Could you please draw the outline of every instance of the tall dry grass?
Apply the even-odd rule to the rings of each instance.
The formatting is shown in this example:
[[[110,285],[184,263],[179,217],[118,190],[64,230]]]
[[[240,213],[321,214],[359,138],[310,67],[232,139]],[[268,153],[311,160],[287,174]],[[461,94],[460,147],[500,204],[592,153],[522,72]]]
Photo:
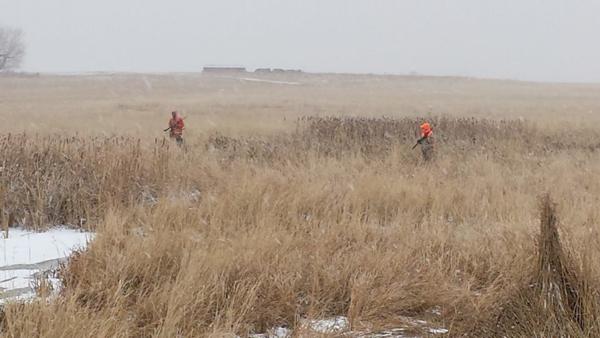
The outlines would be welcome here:
[[[599,267],[592,258],[600,253],[600,237],[596,228],[600,215],[596,207],[600,190],[600,135],[596,133],[566,133],[567,128],[556,130],[534,122],[432,117],[438,143],[434,162],[424,165],[417,151],[410,151],[419,119],[312,117],[300,119],[293,128],[264,135],[234,136],[217,133],[190,139],[187,152],[166,141],[122,138],[9,135],[1,137],[3,212],[16,223],[39,229],[59,222],[98,230],[98,235],[88,249],[74,256],[61,272],[64,288],[58,298],[4,306],[2,333],[13,337],[98,336],[222,337],[262,332],[279,325],[295,328],[298,335],[316,336],[302,328],[302,319],[348,315],[353,330],[362,332],[413,325],[414,317],[450,330],[449,336],[555,336],[594,337],[597,333]],[[556,206],[547,199],[539,209],[539,196],[552,195]],[[428,334],[424,328],[412,327],[416,334]]]

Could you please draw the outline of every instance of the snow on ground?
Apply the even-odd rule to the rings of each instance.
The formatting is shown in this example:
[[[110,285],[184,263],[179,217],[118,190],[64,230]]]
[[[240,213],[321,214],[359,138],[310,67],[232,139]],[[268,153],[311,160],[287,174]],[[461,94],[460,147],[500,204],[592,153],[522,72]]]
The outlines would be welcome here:
[[[419,327],[430,334],[437,335],[442,335],[448,333],[448,329],[430,327],[426,321],[406,317],[405,318],[410,325],[405,328],[396,328],[388,330],[376,332],[359,332],[350,330],[350,323],[347,317],[341,316],[318,320],[302,320],[300,324],[300,333],[297,337],[311,337],[310,333],[319,334],[323,334],[355,338],[417,338],[421,336],[415,334],[415,327]],[[287,338],[293,336],[293,331],[287,328],[279,327],[270,330],[266,333],[249,335],[250,338]]]
[[[0,304],[10,300],[24,300],[35,297],[35,291],[33,287],[33,283],[37,277],[55,270],[60,263],[64,262],[73,250],[85,247],[93,237],[92,233],[69,229],[62,227],[58,227],[45,232],[38,233],[25,230],[21,228],[10,228],[8,234],[2,232],[0,236]],[[60,286],[56,278],[49,279],[55,289]]]
[[[448,331],[447,329],[439,328],[430,328],[429,331],[430,333],[435,334],[443,334],[448,333]]]
[[[311,329],[312,331],[320,333],[333,333],[345,331],[350,328],[350,323],[347,317],[339,316],[337,317],[320,320],[308,320],[302,325]]]
[[[280,81],[263,79],[253,78],[238,78],[239,80],[251,82],[260,82],[274,84],[293,85],[299,85],[302,83],[298,82]]]
[[[230,79],[232,79],[249,82],[257,82],[273,84],[288,85],[301,85],[301,83],[299,82],[282,81],[265,79],[258,78],[240,77],[233,77],[225,76],[221,78]]]
[[[249,338],[287,338],[292,336],[292,331],[289,329],[281,327],[277,327],[270,330],[268,333],[264,334],[253,334],[249,335]]]

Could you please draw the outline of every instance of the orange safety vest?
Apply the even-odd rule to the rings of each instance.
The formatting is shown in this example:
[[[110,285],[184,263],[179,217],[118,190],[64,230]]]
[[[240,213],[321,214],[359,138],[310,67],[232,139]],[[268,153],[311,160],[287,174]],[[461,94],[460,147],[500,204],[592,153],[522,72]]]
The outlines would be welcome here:
[[[176,117],[171,118],[169,122],[170,132],[170,136],[173,137],[182,136],[183,131],[184,127],[184,122],[182,118],[178,115],[174,116]]]
[[[429,123],[425,122],[420,126],[421,132],[421,137],[423,138],[427,138],[431,136],[433,131],[432,130],[431,126]]]

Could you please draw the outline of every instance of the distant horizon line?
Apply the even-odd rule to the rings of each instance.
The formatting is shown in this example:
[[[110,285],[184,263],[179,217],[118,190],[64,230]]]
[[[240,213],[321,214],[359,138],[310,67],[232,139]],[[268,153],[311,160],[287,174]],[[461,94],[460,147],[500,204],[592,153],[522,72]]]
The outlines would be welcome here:
[[[191,75],[200,75],[202,74],[213,75],[219,72],[206,72],[203,68],[223,68],[225,73],[227,68],[242,68],[246,70],[239,73],[266,75],[286,74],[287,75],[293,74],[320,75],[337,75],[360,76],[382,76],[424,78],[450,78],[468,80],[495,81],[517,82],[526,83],[549,84],[584,85],[600,85],[600,81],[555,81],[533,80],[526,80],[514,78],[506,78],[479,76],[430,74],[417,72],[401,73],[353,72],[315,71],[307,71],[300,68],[268,67],[251,67],[227,65],[205,65],[201,70],[195,71],[133,71],[111,70],[77,71],[39,71],[29,70],[0,72],[0,76],[13,75],[29,76],[34,75],[65,76],[83,76],[106,75]],[[279,73],[275,71],[268,73],[255,72],[260,69],[283,70],[284,72]]]

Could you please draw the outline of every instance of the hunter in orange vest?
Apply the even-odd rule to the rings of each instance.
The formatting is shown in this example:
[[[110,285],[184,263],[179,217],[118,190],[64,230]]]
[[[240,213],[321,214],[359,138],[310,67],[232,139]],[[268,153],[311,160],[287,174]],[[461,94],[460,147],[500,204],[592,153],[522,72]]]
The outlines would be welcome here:
[[[177,111],[173,111],[172,113],[172,117],[169,121],[169,128],[166,129],[170,131],[170,138],[175,139],[178,145],[182,145],[183,143],[183,137],[184,123],[183,119]]]
[[[420,127],[421,133],[421,138],[417,142],[421,147],[422,154],[425,161],[430,161],[433,156],[434,143],[433,134],[433,130],[431,126],[428,122],[424,122]]]

